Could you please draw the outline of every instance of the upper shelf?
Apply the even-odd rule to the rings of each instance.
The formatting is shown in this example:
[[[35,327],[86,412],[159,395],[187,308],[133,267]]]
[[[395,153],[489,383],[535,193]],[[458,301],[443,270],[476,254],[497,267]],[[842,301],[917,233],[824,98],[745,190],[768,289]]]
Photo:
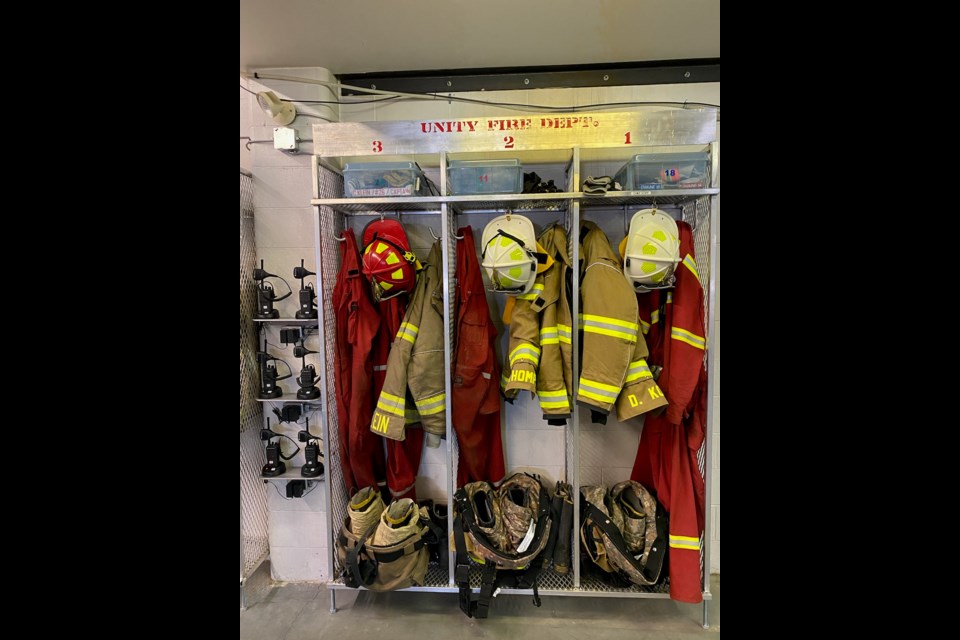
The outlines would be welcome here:
[[[341,213],[348,214],[353,214],[369,212],[385,212],[394,211],[439,213],[443,199],[437,196],[421,197],[363,198],[311,199],[311,205],[328,206]]]
[[[260,319],[254,318],[253,321],[260,323],[273,323],[291,325],[314,325],[318,324],[319,320],[318,318],[308,319],[287,318],[267,319]]]
[[[581,207],[608,207],[625,205],[658,204],[678,204],[698,197],[716,195],[721,191],[715,187],[708,189],[671,189],[640,191],[626,191],[610,192],[606,194],[597,196],[593,195],[577,194],[580,198]]]
[[[457,212],[468,212],[497,211],[509,209],[516,211],[530,210],[553,211],[567,209],[571,201],[579,197],[578,193],[533,193],[529,194],[489,194],[454,196],[450,196],[445,199]]]
[[[598,196],[574,192],[522,194],[487,194],[440,197],[355,198],[317,199],[310,200],[312,205],[329,206],[342,213],[353,215],[371,212],[397,212],[438,213],[442,204],[447,203],[458,213],[511,210],[516,211],[565,211],[572,201],[579,201],[584,207],[605,207],[646,204],[675,204],[699,197],[719,194],[719,188],[706,189],[670,189],[641,191],[613,192]]]

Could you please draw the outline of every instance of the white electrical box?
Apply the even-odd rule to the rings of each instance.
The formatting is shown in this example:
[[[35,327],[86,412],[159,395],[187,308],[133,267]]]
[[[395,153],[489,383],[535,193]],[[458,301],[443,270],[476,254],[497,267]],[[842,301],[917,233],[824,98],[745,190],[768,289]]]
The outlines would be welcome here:
[[[275,149],[287,151],[298,151],[298,146],[297,133],[295,129],[284,127],[276,127],[273,129],[274,137],[274,145]]]

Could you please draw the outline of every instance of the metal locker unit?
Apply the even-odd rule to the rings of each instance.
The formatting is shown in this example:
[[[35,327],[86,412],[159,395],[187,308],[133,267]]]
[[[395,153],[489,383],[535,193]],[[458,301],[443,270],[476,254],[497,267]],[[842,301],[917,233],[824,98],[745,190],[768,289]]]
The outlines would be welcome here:
[[[541,222],[551,220],[564,224],[571,239],[568,250],[575,265],[579,262],[578,230],[582,218],[593,220],[606,230],[625,227],[620,235],[607,231],[614,248],[625,233],[628,210],[654,204],[668,209],[693,226],[699,267],[704,288],[707,333],[714,310],[718,208],[719,148],[715,109],[560,116],[530,116],[516,120],[476,119],[469,128],[463,121],[438,123],[404,122],[314,124],[313,185],[314,189],[316,261],[320,286],[320,333],[327,350],[321,357],[321,418],[327,465],[327,522],[331,537],[328,560],[334,577],[340,572],[334,552],[334,541],[346,514],[348,500],[339,467],[337,415],[333,395],[333,342],[336,338],[331,295],[340,262],[338,236],[357,217],[380,215],[439,217],[443,251],[444,294],[448,304],[445,325],[444,360],[449,372],[454,349],[452,298],[455,286],[456,242],[454,236],[459,225],[471,224],[479,231],[484,220],[511,211]],[[343,177],[335,165],[347,158],[419,160],[429,171],[438,170],[440,194],[447,194],[447,168],[451,160],[518,156],[555,174],[566,191],[559,193],[416,196],[387,198],[343,198]],[[711,180],[709,188],[614,192],[592,197],[579,192],[583,176],[611,174],[631,155],[650,147],[684,149],[693,146],[711,153]],[[574,529],[571,542],[573,570],[566,574],[544,571],[539,578],[542,595],[669,598],[669,583],[616,589],[581,573],[579,547],[579,500],[575,500]],[[563,430],[563,455],[556,462],[564,479],[573,485],[574,497],[579,495],[584,470],[591,474],[598,455],[604,455],[602,442],[581,425],[590,420],[588,410],[575,409],[566,427],[548,427]],[[451,515],[457,472],[457,444],[448,401],[446,443],[446,497]],[[431,565],[424,585],[407,591],[456,593],[452,548],[448,572]],[[709,584],[711,513],[707,508],[701,548],[704,626],[706,621]],[[706,437],[698,459],[709,497],[713,402],[708,404]],[[573,278],[572,317],[579,316],[579,280]],[[348,588],[336,578],[330,582],[332,611],[337,588]],[[579,336],[573,331],[574,369],[578,369]],[[480,587],[480,569],[471,571],[471,584],[475,591]],[[502,589],[502,593],[532,594],[532,590]],[[447,398],[453,397],[449,375],[446,382]],[[712,399],[714,380],[708,379],[708,393]],[[487,131],[471,136],[485,124]],[[508,450],[508,474],[513,471]],[[505,126],[514,133],[503,135]],[[615,421],[607,430],[620,427]]]

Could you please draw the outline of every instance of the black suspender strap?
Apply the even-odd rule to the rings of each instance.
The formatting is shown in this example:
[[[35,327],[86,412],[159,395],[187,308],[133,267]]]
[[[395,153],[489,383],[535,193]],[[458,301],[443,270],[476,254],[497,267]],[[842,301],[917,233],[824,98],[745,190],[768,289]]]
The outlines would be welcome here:
[[[469,617],[473,617],[473,613],[476,608],[476,603],[472,601],[472,594],[469,582],[469,563],[461,517],[456,517],[453,525],[455,548],[455,580],[459,589],[459,601],[461,610]]]
[[[491,601],[496,584],[497,570],[496,564],[491,561],[487,561],[483,568],[482,581],[479,598],[476,604],[475,617],[479,619],[487,618]]]

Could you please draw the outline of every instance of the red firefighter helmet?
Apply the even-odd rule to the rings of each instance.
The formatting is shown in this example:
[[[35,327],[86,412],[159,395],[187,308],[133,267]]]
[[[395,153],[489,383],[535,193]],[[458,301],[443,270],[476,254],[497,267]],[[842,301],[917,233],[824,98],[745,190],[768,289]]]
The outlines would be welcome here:
[[[364,252],[362,258],[362,271],[374,286],[374,295],[378,301],[413,291],[416,283],[416,275],[419,265],[416,257],[411,250],[406,234],[398,221],[385,219],[370,222],[363,231]]]

